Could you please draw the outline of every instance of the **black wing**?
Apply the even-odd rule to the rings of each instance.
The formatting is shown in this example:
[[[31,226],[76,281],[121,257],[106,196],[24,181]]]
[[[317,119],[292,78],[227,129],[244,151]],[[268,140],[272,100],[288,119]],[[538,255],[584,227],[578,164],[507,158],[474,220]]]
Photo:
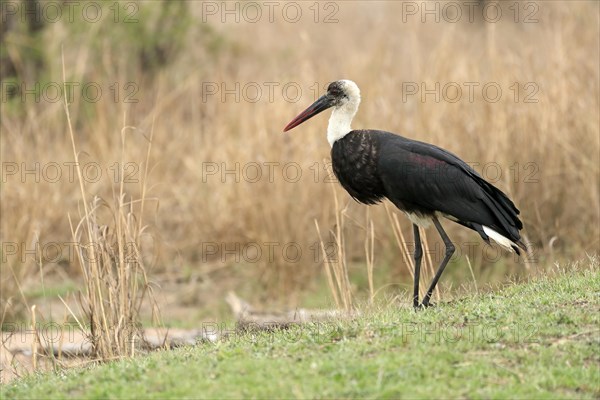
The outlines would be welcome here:
[[[429,215],[437,211],[456,219],[456,221],[479,232],[484,239],[488,239],[481,226],[488,226],[521,246],[519,230],[522,229],[522,223],[518,217],[519,211],[511,200],[500,190],[485,180],[467,164],[452,153],[433,145],[409,139],[383,131],[374,131],[379,143],[379,153],[378,170],[386,191],[386,195],[395,205],[404,210]]]

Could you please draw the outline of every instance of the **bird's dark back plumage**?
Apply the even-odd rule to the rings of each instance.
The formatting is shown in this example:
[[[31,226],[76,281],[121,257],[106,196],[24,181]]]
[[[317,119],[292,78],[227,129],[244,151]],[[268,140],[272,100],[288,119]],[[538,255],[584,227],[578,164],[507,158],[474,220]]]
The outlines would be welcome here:
[[[432,216],[439,213],[465,226],[477,231],[486,241],[490,240],[482,227],[488,227],[509,239],[525,250],[525,245],[521,242],[519,231],[523,226],[518,216],[519,211],[514,204],[504,193],[484,179],[466,163],[450,152],[433,145],[399,136],[388,132],[375,130],[354,130],[334,143],[332,150],[333,169],[342,186],[358,201],[368,204],[376,203],[386,197],[401,210],[423,216]]]

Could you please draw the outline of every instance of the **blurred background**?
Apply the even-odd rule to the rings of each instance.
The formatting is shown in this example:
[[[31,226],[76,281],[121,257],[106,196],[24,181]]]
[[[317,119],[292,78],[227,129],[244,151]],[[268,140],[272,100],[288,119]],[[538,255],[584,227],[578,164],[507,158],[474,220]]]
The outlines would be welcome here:
[[[459,249],[442,280],[442,290],[452,293],[519,279],[562,262],[573,262],[599,252],[599,3],[594,1],[450,2],[172,2],[164,1],[62,2],[2,1],[1,96],[1,309],[3,322],[24,319],[31,304],[60,320],[65,312],[61,300],[74,304],[85,284],[74,231],[85,213],[84,203],[97,206],[96,228],[110,237],[119,215],[112,206],[127,198],[129,224],[138,226],[135,249],[144,264],[145,278],[168,325],[188,326],[229,315],[224,299],[229,290],[252,302],[272,308],[330,307],[333,302],[326,278],[325,260],[347,266],[351,291],[358,302],[370,296],[368,265],[372,266],[374,296],[409,301],[411,224],[389,204],[368,208],[353,201],[329,175],[329,147],[326,138],[328,112],[283,135],[282,127],[320,95],[332,80],[352,79],[361,87],[362,103],[352,127],[382,129],[441,146],[458,155],[511,197],[521,210],[525,237],[533,250],[530,263],[483,243],[477,234],[448,221],[443,224]],[[428,231],[428,262],[437,266],[443,255],[443,245],[435,233]],[[66,97],[85,190],[80,186],[65,108]]]

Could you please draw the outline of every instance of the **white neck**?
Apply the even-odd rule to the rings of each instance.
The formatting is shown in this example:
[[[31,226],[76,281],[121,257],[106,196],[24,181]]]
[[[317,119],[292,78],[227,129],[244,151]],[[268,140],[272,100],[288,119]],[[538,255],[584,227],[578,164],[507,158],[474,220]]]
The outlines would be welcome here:
[[[357,96],[352,98],[334,109],[329,120],[327,132],[327,139],[331,146],[333,146],[334,142],[342,138],[352,130],[351,125],[352,120],[356,113],[360,102],[360,97]]]

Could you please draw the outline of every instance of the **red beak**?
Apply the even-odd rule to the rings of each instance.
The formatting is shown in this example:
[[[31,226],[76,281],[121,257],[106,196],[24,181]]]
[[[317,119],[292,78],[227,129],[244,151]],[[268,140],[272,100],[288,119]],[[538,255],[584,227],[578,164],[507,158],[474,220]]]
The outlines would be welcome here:
[[[291,121],[287,124],[283,131],[284,132],[288,131],[305,121],[325,110],[333,106],[332,98],[326,95],[323,95],[310,106]]]

